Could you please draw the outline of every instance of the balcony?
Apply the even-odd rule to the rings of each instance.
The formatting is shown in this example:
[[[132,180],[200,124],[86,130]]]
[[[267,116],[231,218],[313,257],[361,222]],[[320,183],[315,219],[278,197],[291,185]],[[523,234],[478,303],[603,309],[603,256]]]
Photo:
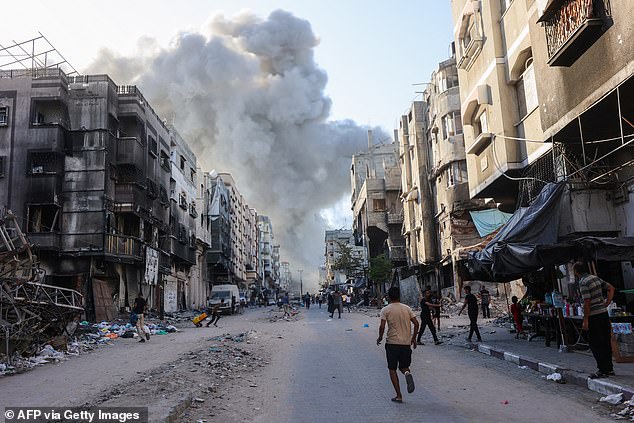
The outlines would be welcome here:
[[[170,274],[171,272],[171,260],[170,255],[166,252],[159,250],[159,272],[163,274]]]
[[[27,234],[28,239],[30,244],[37,248],[41,250],[50,250],[59,251],[61,248],[61,243],[60,234],[57,232],[32,232]]]
[[[180,261],[190,265],[196,264],[196,250],[191,249],[188,243],[183,244],[177,238],[171,237],[171,251],[177,261]]]
[[[132,260],[133,261],[141,261],[143,257],[142,254],[142,244],[140,239],[133,237],[124,235],[106,234],[105,238],[104,255],[112,256],[120,261]]]
[[[125,137],[117,139],[117,147],[116,164],[132,164],[138,166],[140,169],[145,161],[145,146],[137,137]]]
[[[404,261],[407,259],[406,252],[406,247],[404,246],[391,246],[389,248],[390,260],[394,262],[395,261]]]
[[[189,206],[189,215],[194,218],[197,218],[199,215],[196,209],[196,207],[195,203],[192,202]]]
[[[147,190],[147,197],[151,199],[157,199],[159,196],[159,189],[157,184],[152,180],[148,178],[146,182]]]
[[[570,67],[607,29],[611,24],[611,13],[609,0],[551,0],[544,11],[543,16],[537,21],[542,23],[545,28],[548,56],[548,65]]]
[[[404,216],[402,212],[396,213],[394,213],[388,212],[387,216],[388,224],[402,224],[404,219]]]
[[[478,135],[472,143],[468,146],[466,150],[466,154],[477,155],[483,151],[486,146],[490,144],[493,137],[493,133],[483,132]]]

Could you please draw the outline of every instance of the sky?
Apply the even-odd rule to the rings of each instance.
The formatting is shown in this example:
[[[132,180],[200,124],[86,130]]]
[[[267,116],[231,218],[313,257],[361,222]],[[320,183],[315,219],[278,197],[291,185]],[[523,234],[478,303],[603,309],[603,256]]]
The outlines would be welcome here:
[[[247,10],[265,20],[276,10],[281,9],[308,21],[319,42],[313,49],[315,64],[328,75],[323,95],[330,98],[328,121],[353,121],[362,126],[379,127],[387,134],[391,134],[401,113],[406,110],[421,88],[413,84],[427,82],[437,63],[448,58],[453,29],[449,0],[387,1],[369,0],[275,1],[271,0],[247,1],[243,0],[135,1],[113,0],[106,2],[59,0],[55,1],[22,0],[3,5],[3,24],[0,41],[4,46],[13,40],[22,41],[43,33],[80,73],[90,66],[93,72],[101,72],[93,67],[103,58],[103,47],[127,61],[139,55],[139,51],[155,49],[157,44],[164,49],[180,46],[185,35],[207,33],[211,22],[221,14],[234,23],[239,21],[231,18]],[[315,210],[329,229],[351,227],[350,192],[328,197],[321,210]],[[314,244],[323,241],[323,236],[316,236],[314,222],[309,225],[307,217],[303,220],[312,229],[311,238],[316,251],[323,251]],[[345,184],[347,159],[342,161],[337,182]],[[284,213],[284,207],[278,207],[277,214],[282,220],[297,213]],[[249,52],[241,49],[241,59],[248,62]],[[154,78],[146,78],[146,83],[161,81],[155,73]],[[294,231],[295,241],[302,236],[301,232]],[[132,82],[115,79],[121,85]],[[318,92],[314,100],[321,101],[322,97]],[[141,91],[147,92],[141,79]],[[169,52],[160,53],[171,58]]]
[[[264,16],[277,9],[283,9],[309,21],[321,41],[316,50],[316,61],[328,74],[327,94],[333,99],[331,119],[352,119],[361,124],[382,126],[389,134],[395,126],[400,113],[408,107],[417,89],[413,84],[427,81],[436,64],[448,56],[453,26],[451,21],[449,0],[286,0],[243,0],[131,1],[111,0],[107,2],[58,0],[54,1],[21,0],[3,4],[3,20],[0,43],[31,38],[42,32],[79,71],[95,58],[99,47],[107,47],[122,54],[134,52],[139,37],[153,37],[166,46],[178,32],[199,30],[212,15],[220,12],[230,16],[246,9]]]

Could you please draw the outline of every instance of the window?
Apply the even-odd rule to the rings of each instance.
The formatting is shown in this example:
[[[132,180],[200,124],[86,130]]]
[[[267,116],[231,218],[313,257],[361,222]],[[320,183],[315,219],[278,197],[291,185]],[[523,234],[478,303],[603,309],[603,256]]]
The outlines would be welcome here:
[[[443,139],[447,139],[449,136],[453,136],[458,134],[462,134],[462,124],[461,117],[459,112],[452,112],[442,117],[442,123]]]
[[[532,62],[532,57],[526,60],[525,69],[515,86],[517,95],[519,118],[521,120],[534,110],[538,105],[534,70]]]
[[[461,183],[467,182],[468,180],[466,166],[465,162],[461,161],[457,162],[453,162],[447,169],[447,177],[446,181],[447,187],[451,187]]]
[[[195,178],[195,175],[196,173],[194,169],[190,169],[190,176],[191,182],[194,182]]]
[[[60,218],[59,213],[60,209],[57,205],[51,204],[44,204],[40,205],[28,205],[27,212],[27,232],[54,232],[60,230],[59,226]]]
[[[0,156],[0,178],[4,177],[5,175],[5,170],[6,156]]]
[[[180,169],[184,171],[185,167],[186,159],[181,154],[180,159]]]
[[[8,123],[8,107],[0,107],[0,126],[6,126]]]
[[[157,142],[155,138],[151,136],[148,136],[149,152],[151,154],[155,156],[156,158],[158,150],[158,146]]]
[[[487,113],[485,108],[478,115],[478,110],[476,110],[475,115],[472,121],[472,125],[474,133],[474,138],[476,138],[480,135],[484,133],[489,133]]]
[[[61,161],[57,153],[50,151],[46,151],[42,152],[29,152],[27,157],[27,171],[29,175],[48,174],[56,174],[61,170],[60,167]]]
[[[385,199],[373,199],[373,211],[377,212],[386,210],[386,204]]]
[[[168,153],[163,150],[161,150],[160,155],[160,164],[162,168],[168,171],[170,170],[170,159]]]

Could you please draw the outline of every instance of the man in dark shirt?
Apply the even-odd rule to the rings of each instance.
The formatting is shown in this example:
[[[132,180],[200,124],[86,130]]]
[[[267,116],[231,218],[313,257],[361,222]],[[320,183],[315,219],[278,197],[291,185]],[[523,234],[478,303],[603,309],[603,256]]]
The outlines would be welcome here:
[[[590,375],[590,378],[602,378],[615,375],[612,362],[611,335],[612,330],[607,308],[612,301],[615,290],[613,286],[596,276],[589,274],[587,266],[584,262],[576,262],[573,267],[574,274],[579,279],[579,289],[583,299],[584,309],[582,328],[584,331],[588,331],[590,348],[597,364],[598,371]],[[607,298],[603,298],[603,290],[607,291]]]
[[[490,294],[489,292],[484,285],[483,285],[480,290],[479,294],[480,294],[482,312],[483,314],[483,318],[490,318],[490,310],[489,306],[490,302]]]
[[[133,310],[138,316],[137,322],[136,324],[137,332],[140,338],[140,342],[145,342],[146,340],[150,340],[150,333],[145,331],[144,318],[145,309],[147,308],[147,301],[144,299],[141,291],[139,291],[138,295],[135,299]]]
[[[431,294],[431,290],[426,289],[420,303],[421,309],[421,326],[418,334],[417,341],[418,345],[423,345],[421,339],[426,327],[429,327],[433,337],[435,345],[439,345],[443,341],[439,341],[433,321],[432,314],[432,309],[439,309],[441,305],[433,303],[432,295]]]
[[[470,321],[470,329],[467,341],[471,343],[473,334],[475,333],[477,337],[477,341],[480,342],[482,341],[478,326],[477,327],[478,309],[478,305],[477,298],[471,292],[471,286],[465,286],[464,289],[466,295],[463,306],[459,313],[459,315],[463,312],[466,307],[468,307],[468,314]]]

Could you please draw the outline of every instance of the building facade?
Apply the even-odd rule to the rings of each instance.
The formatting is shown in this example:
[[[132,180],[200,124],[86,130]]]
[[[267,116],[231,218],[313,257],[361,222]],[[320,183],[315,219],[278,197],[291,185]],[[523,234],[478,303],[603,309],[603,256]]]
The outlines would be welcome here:
[[[401,188],[401,170],[398,157],[398,145],[394,143],[375,145],[372,138],[372,131],[368,131],[368,151],[353,155],[351,169],[351,183],[352,189],[351,206],[353,213],[353,235],[355,239],[355,245],[365,247],[368,259],[383,255],[391,261],[395,268],[406,264],[405,240],[402,235],[403,213],[403,207],[400,200]]]

